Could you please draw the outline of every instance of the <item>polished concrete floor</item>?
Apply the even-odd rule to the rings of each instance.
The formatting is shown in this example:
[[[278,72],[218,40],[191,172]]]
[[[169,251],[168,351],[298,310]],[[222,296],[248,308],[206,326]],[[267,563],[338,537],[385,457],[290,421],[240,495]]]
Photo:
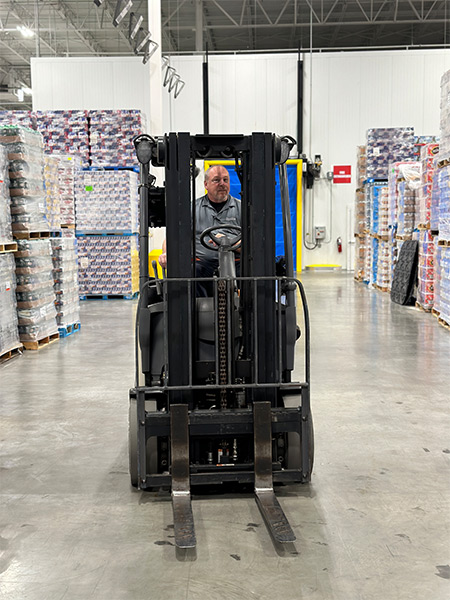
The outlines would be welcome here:
[[[297,543],[283,549],[273,544],[250,492],[194,495],[193,505],[198,545],[195,552],[177,552],[174,546],[171,503],[168,493],[138,492],[129,486],[127,444],[128,388],[133,385],[133,319],[137,303],[128,301],[86,302],[82,303],[82,331],[38,352],[31,352],[0,366],[1,463],[0,478],[0,598],[11,600],[228,600],[239,599],[274,600],[448,600],[450,596],[450,415],[450,335],[429,314],[391,304],[388,295],[366,289],[345,274],[306,274],[303,279],[310,303],[312,327],[312,402],[315,424],[316,451],[313,481],[309,486],[294,485],[277,489],[279,499],[297,535]]]

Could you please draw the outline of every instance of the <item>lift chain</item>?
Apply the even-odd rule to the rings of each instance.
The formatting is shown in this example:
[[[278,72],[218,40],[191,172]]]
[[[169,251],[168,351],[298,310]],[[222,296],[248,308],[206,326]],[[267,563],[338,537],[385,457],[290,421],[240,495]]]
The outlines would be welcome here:
[[[219,347],[219,385],[227,385],[227,338],[226,315],[227,302],[226,299],[226,281],[222,279],[218,281],[218,325]],[[220,391],[220,407],[222,411],[227,408],[227,390],[223,387]]]

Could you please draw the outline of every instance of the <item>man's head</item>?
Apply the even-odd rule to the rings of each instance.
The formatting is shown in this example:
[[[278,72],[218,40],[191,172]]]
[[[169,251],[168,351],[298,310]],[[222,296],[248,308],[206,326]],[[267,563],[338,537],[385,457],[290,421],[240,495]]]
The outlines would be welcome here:
[[[212,202],[219,203],[225,202],[229,194],[230,188],[230,183],[228,171],[225,167],[218,165],[209,168],[205,173],[205,177],[204,184],[209,198]]]

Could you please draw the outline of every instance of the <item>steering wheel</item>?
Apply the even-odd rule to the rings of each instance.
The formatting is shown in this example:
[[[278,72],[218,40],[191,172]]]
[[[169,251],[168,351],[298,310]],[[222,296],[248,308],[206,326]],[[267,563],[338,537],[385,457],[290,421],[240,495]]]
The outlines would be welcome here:
[[[221,224],[219,225],[215,225],[206,229],[201,233],[200,238],[200,242],[205,248],[214,250],[218,252],[220,246],[225,249],[233,251],[239,249],[241,242],[241,227],[236,225]],[[227,245],[222,243],[223,237],[217,237],[213,232],[220,229],[225,229],[237,231],[238,235],[235,236],[230,239]],[[205,241],[205,238],[208,236],[217,246],[213,246]]]

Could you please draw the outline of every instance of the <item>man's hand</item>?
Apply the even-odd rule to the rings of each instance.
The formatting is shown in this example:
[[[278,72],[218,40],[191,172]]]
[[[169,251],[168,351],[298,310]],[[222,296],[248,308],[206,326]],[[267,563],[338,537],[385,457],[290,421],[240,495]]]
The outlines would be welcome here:
[[[167,256],[165,252],[164,252],[158,257],[158,261],[160,265],[163,269],[166,269],[167,267]]]

